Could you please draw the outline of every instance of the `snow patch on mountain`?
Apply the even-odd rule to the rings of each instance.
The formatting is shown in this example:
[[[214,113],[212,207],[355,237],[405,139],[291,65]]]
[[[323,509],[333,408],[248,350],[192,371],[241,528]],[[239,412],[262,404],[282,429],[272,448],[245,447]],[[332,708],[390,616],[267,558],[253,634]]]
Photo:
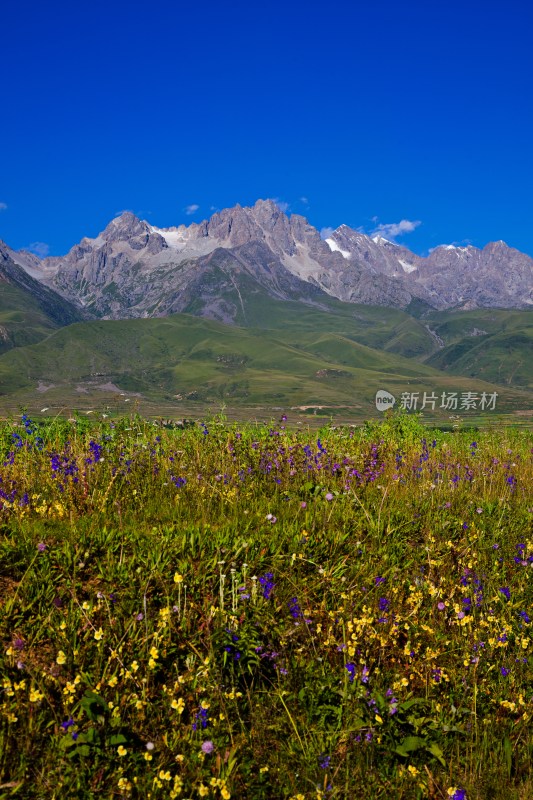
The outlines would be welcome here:
[[[417,270],[417,266],[405,261],[401,259],[398,259],[398,261],[405,273],[409,273]]]
[[[341,249],[337,243],[331,238],[326,238],[326,242],[332,251],[336,251],[340,253],[346,258],[348,259],[352,256],[348,251]]]

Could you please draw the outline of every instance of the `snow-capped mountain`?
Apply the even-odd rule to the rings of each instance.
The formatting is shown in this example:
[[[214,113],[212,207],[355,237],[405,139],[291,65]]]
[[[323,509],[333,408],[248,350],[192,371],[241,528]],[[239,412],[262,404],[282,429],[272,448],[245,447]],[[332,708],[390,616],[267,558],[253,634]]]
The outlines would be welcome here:
[[[94,239],[85,238],[65,256],[40,259],[30,253],[9,251],[12,259],[31,275],[73,303],[99,317],[110,318],[160,316],[184,310],[227,321],[245,317],[244,293],[253,293],[318,305],[329,295],[348,302],[407,308],[413,300],[421,300],[435,308],[486,306],[490,307],[527,308],[533,305],[533,259],[499,241],[483,248],[440,246],[424,258],[379,236],[372,238],[343,224],[324,241],[317,230],[302,215],[285,215],[272,200],[260,200],[252,207],[237,206],[218,212],[202,223],[159,229],[127,211],[115,219]]]

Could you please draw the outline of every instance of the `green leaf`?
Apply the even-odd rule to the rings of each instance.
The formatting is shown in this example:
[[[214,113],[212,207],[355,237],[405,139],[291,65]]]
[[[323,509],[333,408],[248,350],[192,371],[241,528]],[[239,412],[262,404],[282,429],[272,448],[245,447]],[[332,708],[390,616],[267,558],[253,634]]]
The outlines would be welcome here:
[[[353,722],[351,726],[347,728],[345,728],[345,732],[348,733],[358,731],[362,728],[367,726],[367,722],[362,718],[356,718]]]
[[[73,758],[79,755],[85,757],[90,756],[92,753],[91,747],[88,745],[81,745],[72,750],[68,754],[68,758]]]
[[[464,729],[461,728],[457,726],[442,725],[442,732],[445,733],[459,733],[464,735],[465,733]]]
[[[512,768],[512,750],[513,752],[512,744],[509,738],[506,736],[503,741],[503,747],[505,762],[507,768],[507,772],[510,777]]]
[[[83,742],[87,742],[85,743],[92,744],[99,743],[100,737],[95,728],[89,728],[85,734],[81,734],[79,738]]]
[[[111,746],[116,746],[127,743],[128,741],[127,737],[122,734],[114,734],[107,739],[107,743]]]
[[[91,721],[97,721],[102,716],[102,712],[107,712],[108,708],[107,702],[102,697],[90,690],[86,690],[80,702],[80,706],[85,712]]]
[[[413,705],[418,704],[425,703],[426,701],[420,698],[413,698],[398,705],[398,711],[406,711],[410,709]]]
[[[424,739],[414,736],[407,736],[401,743],[401,744],[394,749],[394,752],[406,758],[411,752],[414,752],[422,748],[426,747],[427,743]]]
[[[70,735],[65,735],[60,739],[59,743],[59,747],[60,749],[65,750],[70,748],[75,745],[75,743],[73,739],[72,739]]]
[[[436,742],[430,742],[427,748],[428,751],[437,758],[443,767],[446,767],[446,763],[443,757],[443,751]]]

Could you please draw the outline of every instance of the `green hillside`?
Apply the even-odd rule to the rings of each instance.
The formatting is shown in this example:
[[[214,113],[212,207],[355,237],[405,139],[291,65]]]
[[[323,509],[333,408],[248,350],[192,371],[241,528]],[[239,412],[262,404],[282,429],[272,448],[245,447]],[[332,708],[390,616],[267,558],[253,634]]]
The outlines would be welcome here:
[[[492,334],[516,332],[533,326],[533,311],[485,308],[468,311],[451,310],[429,313],[423,318],[432,330],[442,337],[447,345],[452,344],[464,338],[475,338],[480,336]]]
[[[290,301],[275,300],[258,290],[242,295],[245,314],[238,315],[238,323],[244,327],[260,330],[282,331],[295,344],[306,346],[310,335],[337,334],[370,347],[387,351],[409,358],[424,358],[435,350],[435,340],[422,323],[402,310],[377,306],[369,306],[342,302],[322,294],[316,306]]]
[[[38,304],[28,295],[15,286],[2,282],[0,286],[0,354],[14,347],[21,347],[38,342],[57,328],[57,324],[39,308]]]
[[[33,278],[12,260],[5,248],[0,241],[0,354],[14,347],[22,347],[41,340],[58,327],[82,320],[85,315],[56,293]]]
[[[459,375],[473,377],[502,385],[533,390],[533,325],[522,330],[464,339],[434,354],[426,363],[440,370]]]
[[[444,342],[446,346],[433,353],[425,363],[447,373],[482,379],[505,386],[527,389],[533,389],[533,311],[523,311],[488,309],[479,309],[474,311],[457,311],[437,312],[428,316],[429,326]]]
[[[58,330],[37,344],[14,349],[0,356],[0,385],[4,400],[44,404],[37,393],[39,384],[46,386],[46,403],[76,404],[76,400],[102,398],[102,391],[136,394],[155,403],[182,402],[212,403],[220,401],[249,406],[264,404],[271,406],[325,405],[370,411],[374,406],[375,392],[384,388],[399,398],[402,392],[427,392],[458,391],[494,392],[495,386],[475,380],[445,375],[431,367],[389,352],[372,349],[340,334],[316,332],[312,335],[302,330],[297,338],[289,332],[253,331],[186,315],[174,315],[166,318],[78,323]],[[499,407],[508,409],[529,407],[532,398],[515,391],[500,392]]]

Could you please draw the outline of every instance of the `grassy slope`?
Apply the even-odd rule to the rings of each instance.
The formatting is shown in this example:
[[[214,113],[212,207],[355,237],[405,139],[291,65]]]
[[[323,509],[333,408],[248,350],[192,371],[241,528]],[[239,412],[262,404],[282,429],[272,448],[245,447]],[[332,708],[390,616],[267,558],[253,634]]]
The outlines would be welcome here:
[[[433,354],[426,363],[439,369],[457,374],[479,378],[500,384],[528,389],[533,389],[533,312],[507,311],[485,309],[472,312],[442,312],[433,316],[430,322],[430,327],[449,344],[443,349]]]
[[[435,341],[423,324],[403,311],[389,308],[345,303],[329,297],[321,298],[321,307],[312,307],[294,302],[273,300],[258,292],[247,294],[245,302],[245,316],[241,313],[238,317],[238,324],[254,329],[281,330],[295,344],[307,346],[310,334],[339,334],[359,343],[410,358],[428,356],[435,348]]]
[[[33,300],[30,295],[15,286],[3,281],[0,284],[0,354],[14,347],[22,347],[39,341],[48,335],[58,327],[39,307],[38,303]]]
[[[397,309],[343,303],[332,298],[326,298],[323,309],[268,299],[257,292],[247,294],[245,304],[246,319],[241,313],[239,323],[248,327],[283,332],[292,344],[342,365],[349,363],[352,355],[346,355],[346,340],[421,361],[448,374],[483,380],[501,385],[531,390],[533,383],[533,360],[531,353],[533,330],[533,312],[495,309],[480,309],[473,311],[447,311],[425,313],[421,320]],[[437,336],[445,342],[444,349],[438,349]]]
[[[124,390],[161,400],[193,393],[193,399],[207,401],[228,399],[236,403],[310,404],[370,406],[377,390],[385,387],[398,396],[402,391],[494,391],[493,386],[442,374],[427,366],[391,353],[371,349],[339,334],[322,332],[279,335],[281,331],[252,331],[186,315],[175,315],[167,318],[79,323],[56,331],[43,342],[4,354],[0,359],[0,381],[5,393],[34,391],[39,380],[65,386],[114,383]],[[524,397],[512,392],[507,397],[512,407],[524,407]]]

